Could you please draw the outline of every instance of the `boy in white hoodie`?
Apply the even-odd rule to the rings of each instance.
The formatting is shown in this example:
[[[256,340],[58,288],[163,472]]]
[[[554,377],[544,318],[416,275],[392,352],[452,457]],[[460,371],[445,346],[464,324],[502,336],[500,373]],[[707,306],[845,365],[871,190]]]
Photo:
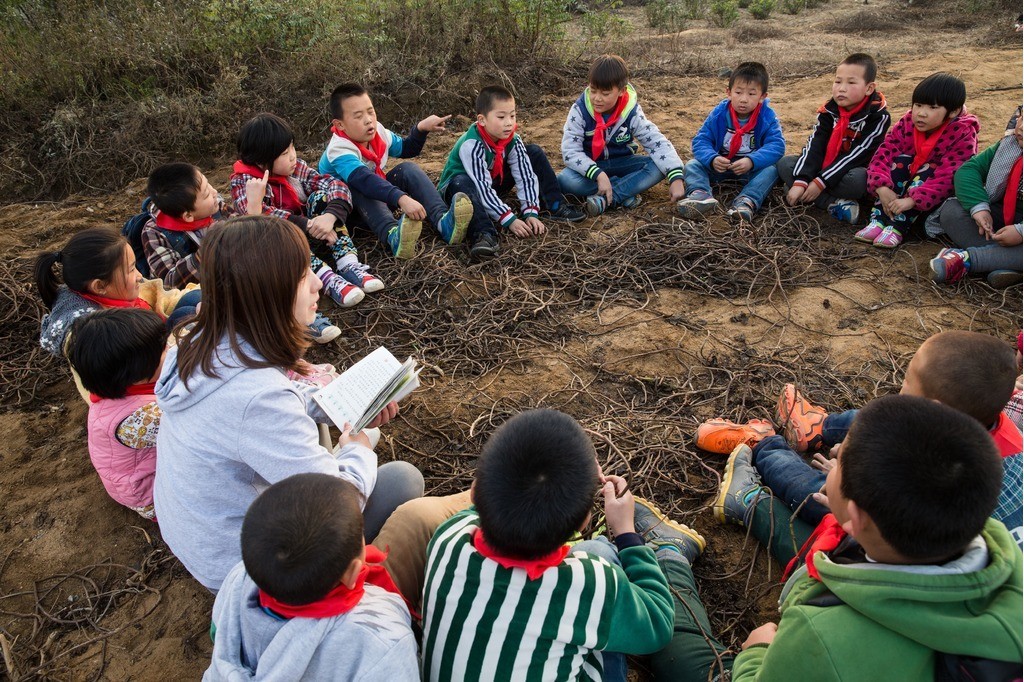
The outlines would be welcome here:
[[[254,501],[246,514],[241,531],[242,561],[231,570],[218,594],[213,611],[214,650],[211,665],[204,675],[204,681],[253,679],[282,680],[413,680],[419,677],[417,651],[408,605],[381,564],[385,553],[364,544],[359,491],[350,483],[336,476],[321,474],[298,474],[273,485]]]

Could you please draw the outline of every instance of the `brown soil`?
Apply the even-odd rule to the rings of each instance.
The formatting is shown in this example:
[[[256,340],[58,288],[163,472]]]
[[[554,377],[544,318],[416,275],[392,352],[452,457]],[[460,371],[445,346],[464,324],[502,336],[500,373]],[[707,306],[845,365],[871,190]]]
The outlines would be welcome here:
[[[594,434],[606,471],[632,476],[632,488],[703,532],[710,544],[695,569],[714,625],[722,640],[736,648],[751,628],[775,616],[778,570],[739,529],[717,526],[710,510],[724,458],[696,451],[691,434],[709,416],[769,417],[780,384],[798,380],[815,399],[835,410],[896,390],[910,356],[924,338],[944,329],[974,329],[1010,339],[1021,326],[1020,288],[999,294],[976,282],[941,288],[929,282],[927,262],[939,245],[916,240],[891,255],[851,244],[849,228],[815,212],[791,212],[774,200],[753,234],[739,233],[719,219],[698,227],[676,219],[663,184],[633,214],[614,214],[573,227],[557,225],[540,244],[510,244],[502,261],[466,269],[450,255],[433,253],[409,264],[395,264],[367,239],[357,240],[390,288],[352,311],[325,310],[350,331],[346,344],[313,351],[313,358],[344,366],[380,342],[428,361],[424,387],[408,400],[381,448],[382,458],[406,458],[423,468],[430,493],[447,493],[467,486],[479,445],[500,421],[521,408],[543,404],[571,412]],[[155,526],[110,501],[87,460],[85,410],[62,366],[31,361],[41,376],[17,378],[24,400],[9,399],[0,414],[0,639],[11,679],[34,672],[60,679],[198,679],[208,662],[210,597],[169,554]],[[770,92],[792,153],[804,142],[815,110],[828,95],[831,67],[844,52],[869,48],[881,56],[880,82],[895,118],[905,112],[914,83],[936,69],[960,72],[968,85],[970,110],[982,120],[981,146],[995,142],[1019,96],[1020,48],[1007,45],[1008,26],[977,25],[954,12],[929,14],[897,4],[837,0],[816,10],[757,23],[746,16],[731,30],[699,27],[664,37],[639,27],[640,39],[622,49],[643,64],[635,80],[648,114],[682,151],[725,86],[719,78],[671,75],[682,71],[710,73],[745,56],[780,63]],[[640,250],[645,230],[660,227],[691,237],[702,232],[710,252],[732,238],[776,246],[763,252],[781,263],[787,252],[762,231],[797,229],[811,250],[767,280],[744,271],[758,262],[721,263],[709,274],[696,267],[681,280],[624,273],[584,280],[590,292],[571,292],[572,253],[554,270],[535,252],[568,243],[583,257],[629,239]],[[18,277],[28,277],[23,255],[58,246],[77,228],[120,224],[138,206],[144,180],[108,197],[73,197],[58,204],[18,204],[0,208],[0,252]],[[451,316],[460,299],[497,307],[509,292],[537,298],[521,319],[496,320],[492,347],[498,360],[456,352],[481,340],[458,336],[471,323]],[[521,103],[522,133],[551,152],[557,150],[569,97]],[[409,323],[411,336],[390,342],[370,321],[387,329],[415,279],[427,317]],[[431,138],[422,165],[436,175],[453,136]],[[2,333],[17,348],[31,348],[38,327],[22,323]],[[454,320],[446,336],[425,341],[415,333],[446,315]],[[885,30],[900,13],[920,28],[892,38]],[[700,278],[751,283],[720,296]],[[225,193],[229,166],[208,173]],[[16,306],[29,310],[29,288],[16,290]],[[626,19],[636,21],[640,10],[626,8]],[[0,370],[9,383],[16,365]],[[424,272],[437,280],[423,289]]]

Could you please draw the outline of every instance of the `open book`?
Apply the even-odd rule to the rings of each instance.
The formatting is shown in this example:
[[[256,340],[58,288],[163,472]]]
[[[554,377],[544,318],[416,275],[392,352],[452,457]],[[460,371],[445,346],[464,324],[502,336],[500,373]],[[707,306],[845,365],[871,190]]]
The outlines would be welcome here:
[[[339,429],[347,422],[352,425],[353,432],[360,431],[379,414],[389,402],[401,400],[419,386],[418,376],[419,370],[414,359],[410,357],[402,364],[383,346],[362,359],[315,394],[314,399]]]

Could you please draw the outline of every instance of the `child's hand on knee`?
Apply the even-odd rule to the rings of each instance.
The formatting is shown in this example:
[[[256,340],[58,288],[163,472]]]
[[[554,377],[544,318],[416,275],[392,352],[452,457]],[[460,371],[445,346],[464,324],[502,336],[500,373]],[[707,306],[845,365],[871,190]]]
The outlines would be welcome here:
[[[628,487],[626,480],[621,477],[612,475],[603,477],[602,493],[605,501],[605,511],[608,527],[615,536],[635,532],[634,515],[634,498]]]
[[[1002,227],[992,235],[992,239],[1002,246],[1007,247],[1020,245],[1023,241],[1021,233],[1017,231],[1016,227],[1012,225]]]
[[[330,214],[323,214],[308,221],[307,228],[309,235],[316,239],[324,241],[329,245],[333,245],[337,240],[337,235],[334,228],[336,221],[336,217]]]
[[[987,210],[982,210],[973,214],[972,216],[978,227],[979,235],[988,239],[992,239],[993,226],[992,213]]]
[[[713,159],[711,166],[712,165],[713,170],[719,173],[723,173],[728,170],[731,162],[728,158],[722,156],[718,156]]]
[[[414,220],[424,220],[426,217],[426,212],[422,204],[408,195],[403,195],[399,201],[399,208],[405,215]]]
[[[914,209],[916,206],[914,199],[910,197],[906,197],[904,198],[898,198],[891,202],[889,208],[892,216],[900,215],[905,212]]]
[[[745,157],[729,164],[727,169],[737,175],[743,175],[749,172],[753,169],[753,161]]]

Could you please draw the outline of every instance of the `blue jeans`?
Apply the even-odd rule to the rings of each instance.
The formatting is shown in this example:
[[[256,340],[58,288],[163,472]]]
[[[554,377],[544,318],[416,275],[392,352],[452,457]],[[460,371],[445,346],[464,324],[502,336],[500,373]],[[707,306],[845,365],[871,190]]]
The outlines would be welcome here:
[[[644,155],[634,155],[607,159],[601,159],[595,162],[599,168],[609,176],[613,191],[613,205],[619,205],[625,200],[644,192],[657,184],[665,177],[652,158]],[[597,182],[571,169],[564,169],[557,176],[562,192],[567,195],[585,197],[597,194]]]
[[[843,412],[830,414],[826,417],[823,423],[822,434],[825,446],[830,447],[839,443],[844,440],[854,419],[857,414],[858,410],[848,410]]]
[[[768,193],[776,183],[779,176],[775,165],[741,175],[737,175],[731,172],[719,173],[707,168],[696,159],[692,159],[684,166],[684,179],[688,198],[694,192],[702,192],[708,197],[712,197],[711,183],[727,180],[737,180],[745,184],[737,198],[744,197],[750,200],[754,205],[755,210],[760,209]]]
[[[377,472],[377,480],[363,510],[364,524],[364,537],[366,542],[371,542],[379,533],[384,524],[396,508],[408,501],[422,497],[424,492],[424,480],[421,472],[410,463],[401,461],[392,461],[379,466]]]
[[[422,169],[415,162],[402,162],[386,174],[386,180],[423,205],[426,211],[428,220],[436,227],[448,207],[441,198],[434,184]],[[394,213],[386,203],[368,197],[352,189],[354,213],[362,226],[366,227],[376,235],[382,244],[388,245],[388,233],[397,223]]]
[[[816,526],[829,511],[826,507],[813,500],[810,496],[820,491],[825,482],[826,474],[812,467],[788,444],[783,436],[775,435],[762,440],[753,449],[754,464],[762,479],[763,483],[769,487],[777,498],[781,499],[791,510],[803,505],[798,513],[798,517],[811,524]]]
[[[196,314],[196,310],[201,300],[201,289],[195,289],[186,293],[181,296],[165,322],[168,330],[172,330],[179,323],[187,318],[191,318]]]

